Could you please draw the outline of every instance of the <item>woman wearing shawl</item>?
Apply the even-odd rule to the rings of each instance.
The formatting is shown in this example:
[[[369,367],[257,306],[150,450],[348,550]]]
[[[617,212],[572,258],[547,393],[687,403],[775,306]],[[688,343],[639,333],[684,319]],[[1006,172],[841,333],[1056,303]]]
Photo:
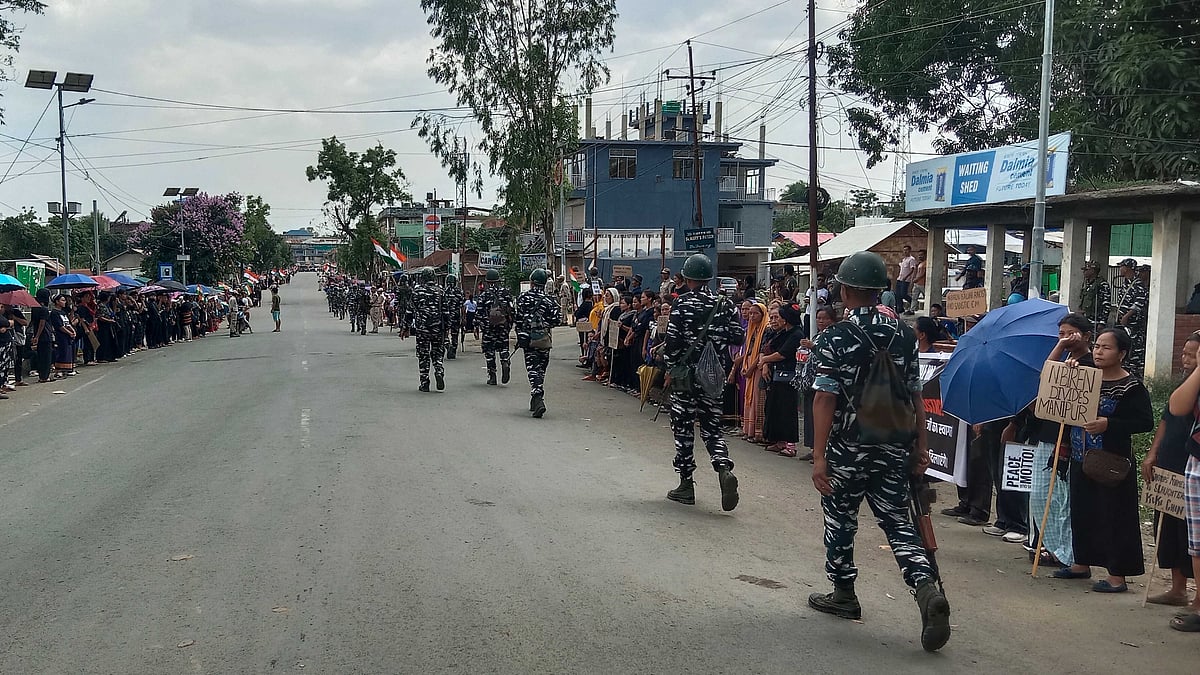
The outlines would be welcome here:
[[[766,306],[759,302],[747,302],[748,307],[745,313],[747,321],[745,345],[740,360],[740,372],[744,380],[742,424],[742,430],[746,439],[751,442],[761,442],[764,414],[765,392],[759,385],[762,367],[759,362],[763,343],[763,337],[768,325],[768,311]]]
[[[763,436],[773,444],[766,449],[778,452],[784,457],[796,457],[795,445],[799,438],[798,399],[794,381],[797,376],[797,354],[803,335],[798,327],[802,318],[800,307],[794,304],[784,304],[776,311],[771,312],[769,317],[774,323],[777,332],[771,340],[769,353],[760,358],[760,363],[770,364],[772,375],[766,398]]]

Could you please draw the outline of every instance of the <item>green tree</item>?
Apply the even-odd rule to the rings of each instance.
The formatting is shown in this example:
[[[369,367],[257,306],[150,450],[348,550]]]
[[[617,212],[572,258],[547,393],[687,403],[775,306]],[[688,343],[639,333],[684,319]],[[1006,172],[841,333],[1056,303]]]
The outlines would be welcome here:
[[[324,180],[328,187],[325,211],[332,224],[342,233],[351,238],[358,236],[357,226],[377,206],[412,199],[407,191],[403,171],[397,166],[395,151],[378,144],[363,153],[351,152],[336,136],[323,140],[316,165],[307,167],[306,174],[309,181]]]
[[[807,204],[808,200],[808,186],[806,181],[796,181],[785,187],[780,197],[780,200],[800,204]]]
[[[561,0],[421,0],[436,43],[429,58],[428,76],[449,88],[460,104],[469,107],[482,132],[477,146],[486,161],[488,171],[505,179],[503,198],[515,220],[536,225],[546,238],[546,251],[555,251],[551,212],[565,186],[555,185],[555,170],[563,156],[574,151],[579,137],[575,107],[563,91],[565,79],[587,92],[609,78],[599,54],[613,45],[616,0],[580,0],[568,3]],[[455,133],[460,121],[429,114],[415,118],[414,125],[454,178],[466,181],[470,173],[475,194],[482,196],[482,163],[467,164]]]
[[[868,104],[847,109],[847,118],[872,167],[910,130],[938,133],[934,148],[945,153],[967,151],[1036,138],[1038,131],[1040,64],[1043,36],[1043,5],[1012,1],[998,5],[990,0],[890,0],[886,3],[863,1],[840,34],[840,43],[829,48],[830,80]],[[1057,5],[1051,129],[1072,130],[1071,169],[1077,177],[1100,182],[1175,178],[1200,172],[1200,72],[1200,40],[1196,39],[1196,3],[1173,0],[1133,0],[1117,2],[1084,1]]]
[[[878,200],[878,196],[874,191],[867,189],[852,189],[850,195],[855,215],[869,215],[873,210]]]
[[[38,216],[35,212],[27,210],[17,215],[3,218],[0,222],[0,259],[15,259],[26,258],[34,254],[44,255],[57,258],[62,255],[62,242],[61,229],[56,229],[38,220]]]
[[[382,261],[379,255],[375,252],[372,239],[383,241],[383,234],[375,218],[369,213],[359,220],[347,244],[338,245],[336,252],[336,258],[341,271],[359,279],[373,279],[375,275],[382,267]]]
[[[0,80],[11,80],[14,62],[14,54],[19,51],[22,27],[13,22],[13,17],[17,12],[24,13],[43,14],[46,4],[37,0],[0,0],[0,67]],[[0,108],[0,122],[3,118],[2,112]]]
[[[269,270],[289,266],[292,261],[291,249],[281,235],[275,232],[269,224],[270,207],[261,196],[248,195],[245,200],[244,215],[246,224],[244,234],[246,247],[242,256],[254,270]]]

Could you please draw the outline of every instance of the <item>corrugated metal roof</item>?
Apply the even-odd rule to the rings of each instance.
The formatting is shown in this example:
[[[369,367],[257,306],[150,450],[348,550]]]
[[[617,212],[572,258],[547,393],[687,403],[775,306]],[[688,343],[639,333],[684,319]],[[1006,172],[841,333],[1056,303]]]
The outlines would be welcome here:
[[[831,240],[819,246],[818,256],[821,261],[845,258],[857,252],[869,250],[915,221],[907,220],[896,220],[886,223],[863,225],[859,225],[849,228]]]

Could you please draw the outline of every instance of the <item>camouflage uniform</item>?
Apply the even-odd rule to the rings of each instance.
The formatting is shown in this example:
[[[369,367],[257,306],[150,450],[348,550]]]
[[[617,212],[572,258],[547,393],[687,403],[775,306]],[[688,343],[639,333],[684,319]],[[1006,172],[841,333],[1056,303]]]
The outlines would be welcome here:
[[[553,298],[547,295],[541,287],[534,286],[516,299],[516,325],[517,347],[524,349],[524,358],[533,397],[544,395],[543,387],[545,374],[549,361],[550,349],[535,349],[529,346],[531,324],[539,315],[547,330],[560,325],[560,308]]]
[[[495,382],[497,352],[506,375],[510,364],[509,335],[512,327],[513,299],[510,291],[498,284],[491,284],[482,291],[477,300],[477,321],[482,321],[482,337],[481,344],[487,366],[490,384]],[[509,317],[508,321],[498,326],[492,324],[489,318],[490,310],[497,307],[504,308]]]
[[[444,291],[431,281],[417,284],[413,289],[411,300],[413,309],[411,328],[416,337],[416,351],[419,365],[421,390],[428,391],[431,360],[439,391],[443,388],[444,368],[443,359],[445,350],[446,330],[446,305]]]
[[[906,324],[880,314],[872,306],[852,310],[849,318],[828,328],[817,336],[811,357],[815,370],[814,391],[837,395],[837,402],[826,450],[829,478],[834,493],[822,497],[825,525],[824,541],[827,551],[826,573],[835,586],[851,587],[858,575],[854,560],[854,539],[857,532],[859,510],[864,497],[886,536],[907,584],[914,589],[922,582],[935,579],[925,549],[908,514],[910,462],[910,448],[896,445],[863,446],[858,444],[859,426],[850,400],[861,393],[874,349],[864,343],[861,332],[844,324],[854,321],[879,347],[890,343],[889,351],[909,390],[915,393],[921,391],[915,334]]]
[[[1133,312],[1130,321],[1124,325],[1130,336],[1132,344],[1124,365],[1127,370],[1141,379],[1144,374],[1149,295],[1148,289],[1142,281],[1135,276],[1125,290],[1120,301],[1117,312],[1119,324],[1126,313]]]
[[[664,357],[668,369],[681,362],[690,345],[696,345],[689,358],[690,365],[694,366],[699,360],[704,345],[698,342],[705,323],[716,302],[724,303],[724,308],[718,308],[707,330],[706,342],[711,342],[723,361],[727,373],[731,365],[728,347],[743,344],[746,332],[736,317],[736,308],[722,297],[716,296],[703,287],[680,296],[672,308],[669,319]],[[671,390],[671,424],[676,452],[673,465],[682,478],[690,478],[695,471],[694,448],[695,423],[699,421],[701,434],[715,470],[733,468],[721,427],[722,399],[709,397],[698,386],[690,391]]]
[[[1098,277],[1089,282],[1085,280],[1081,291],[1079,309],[1093,324],[1094,328],[1098,331],[1107,325],[1111,304],[1111,289],[1108,283]]]
[[[355,319],[357,323],[351,327],[353,331],[357,326],[358,331],[361,335],[365,335],[367,330],[367,321],[370,314],[371,302],[370,292],[360,286],[355,297]]]
[[[397,335],[402,339],[408,335],[407,328],[411,322],[412,308],[412,289],[407,279],[402,279],[396,289],[395,300],[395,308],[397,325],[401,327]]]
[[[448,323],[447,325],[448,333],[447,354],[446,358],[455,360],[457,351],[462,324],[461,317],[461,309],[465,301],[465,296],[458,282],[445,287],[445,300]]]

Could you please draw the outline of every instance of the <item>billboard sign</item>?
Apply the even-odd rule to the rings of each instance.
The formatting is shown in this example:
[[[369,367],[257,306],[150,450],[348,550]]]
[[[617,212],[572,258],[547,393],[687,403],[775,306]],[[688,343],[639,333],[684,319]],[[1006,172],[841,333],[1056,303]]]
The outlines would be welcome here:
[[[15,262],[15,277],[26,287],[31,294],[36,294],[36,292],[45,286],[45,273],[46,267],[43,263],[37,262]]]
[[[441,217],[435,213],[431,213],[424,216],[424,258],[432,255],[438,248],[441,225]]]
[[[1037,140],[987,150],[946,156],[908,164],[906,178],[905,208],[909,212],[974,204],[995,203],[1034,198],[1036,190],[1034,171],[1037,160]],[[1067,162],[1071,134],[1067,132],[1051,136],[1048,140],[1047,166],[1045,173],[1046,195],[1062,195],[1066,192]]]
[[[688,251],[696,251],[715,248],[716,244],[716,234],[714,228],[698,228],[685,230],[685,246]]]
[[[570,231],[568,231],[568,241],[570,248],[576,250],[580,248],[589,254],[593,252],[600,258],[629,258],[636,259],[668,257],[673,256],[674,232],[673,228],[657,229],[615,229],[581,230],[580,241],[582,246],[575,245],[570,238]]]

